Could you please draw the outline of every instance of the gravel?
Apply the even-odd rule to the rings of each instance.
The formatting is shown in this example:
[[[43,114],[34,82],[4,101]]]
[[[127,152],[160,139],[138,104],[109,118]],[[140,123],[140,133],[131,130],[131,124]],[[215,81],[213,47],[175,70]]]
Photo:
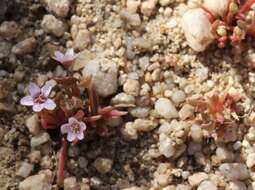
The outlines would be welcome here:
[[[158,113],[158,114],[167,119],[176,118],[180,117],[179,116],[179,115],[175,107],[169,99],[165,98],[159,98],[155,103],[155,109]]]

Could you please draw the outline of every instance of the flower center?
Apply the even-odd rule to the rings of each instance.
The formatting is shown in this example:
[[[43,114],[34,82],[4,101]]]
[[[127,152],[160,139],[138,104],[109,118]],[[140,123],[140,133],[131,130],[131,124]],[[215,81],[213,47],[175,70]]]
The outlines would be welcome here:
[[[71,129],[73,133],[74,133],[78,134],[80,131],[80,127],[79,123],[75,123],[77,122],[73,123],[70,125],[70,127]]]
[[[46,98],[43,94],[39,94],[39,96],[37,96],[34,100],[35,103],[37,103],[41,104],[45,102],[46,102],[47,98],[47,96]]]

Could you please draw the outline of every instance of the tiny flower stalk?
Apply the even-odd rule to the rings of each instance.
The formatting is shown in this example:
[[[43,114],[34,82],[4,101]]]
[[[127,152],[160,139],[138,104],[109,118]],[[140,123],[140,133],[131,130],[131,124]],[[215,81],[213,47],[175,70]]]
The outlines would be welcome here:
[[[67,150],[67,142],[65,138],[62,138],[62,143],[61,148],[58,155],[58,159],[57,176],[57,182],[58,186],[62,187],[63,186],[64,178],[64,171],[66,158]]]
[[[44,109],[49,110],[53,110],[56,108],[56,104],[55,103],[52,99],[48,98],[52,89],[53,86],[51,84],[47,83],[41,88],[39,87],[34,83],[30,83],[29,88],[28,86],[29,93],[30,95],[23,97],[20,101],[21,104],[27,106],[32,106],[33,111],[38,112],[42,111]]]

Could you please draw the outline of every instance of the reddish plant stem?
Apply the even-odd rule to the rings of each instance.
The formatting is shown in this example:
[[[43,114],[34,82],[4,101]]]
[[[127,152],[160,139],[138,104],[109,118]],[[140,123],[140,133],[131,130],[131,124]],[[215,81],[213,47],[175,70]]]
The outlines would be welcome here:
[[[57,182],[58,186],[62,187],[63,186],[64,178],[64,174],[65,162],[66,158],[67,146],[67,142],[65,138],[63,136],[62,141],[62,145],[60,151],[59,150],[58,160],[57,177]]]
[[[216,19],[216,18],[211,11],[204,7],[204,6],[200,7],[204,10],[210,22],[213,23]]]
[[[241,7],[238,12],[238,15],[240,15],[244,13],[249,10],[253,3],[255,3],[255,0],[247,0]]]

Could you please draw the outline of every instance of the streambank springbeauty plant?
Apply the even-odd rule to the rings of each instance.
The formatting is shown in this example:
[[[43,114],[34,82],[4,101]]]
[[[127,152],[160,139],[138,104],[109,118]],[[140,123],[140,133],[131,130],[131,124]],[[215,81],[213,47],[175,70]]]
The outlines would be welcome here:
[[[71,76],[74,73],[70,73],[70,76],[62,77],[56,77],[51,80],[46,82],[44,86],[40,88],[35,84],[31,82],[28,88],[29,95],[21,99],[20,104],[27,106],[32,106],[33,111],[37,112],[42,128],[47,129],[59,129],[59,135],[61,138],[62,143],[58,156],[57,184],[61,186],[63,185],[66,154],[68,146],[68,142],[75,144],[85,139],[87,134],[103,136],[107,136],[108,132],[108,128],[106,124],[108,119],[124,116],[128,112],[116,110],[114,107],[110,106],[101,107],[99,103],[99,98],[93,86],[91,77],[79,80]],[[76,56],[71,48],[64,56],[55,51],[55,56],[58,56],[58,60],[66,67],[65,63],[69,62],[73,63]],[[54,89],[53,96],[49,96]]]

